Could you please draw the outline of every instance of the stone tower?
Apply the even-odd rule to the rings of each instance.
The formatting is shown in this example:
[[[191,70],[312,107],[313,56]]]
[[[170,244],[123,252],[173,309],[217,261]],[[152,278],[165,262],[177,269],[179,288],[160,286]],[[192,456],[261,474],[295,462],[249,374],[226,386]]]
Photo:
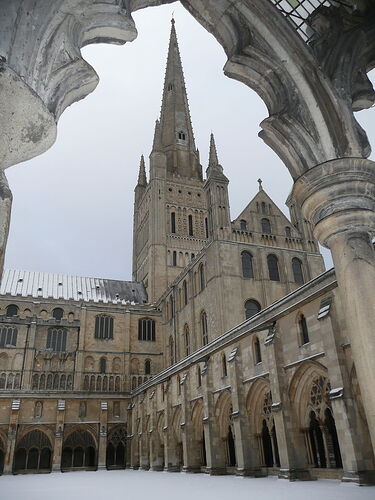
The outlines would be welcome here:
[[[145,282],[150,302],[157,300],[180,273],[199,252],[207,242],[207,209],[206,198],[203,186],[202,169],[199,158],[199,152],[195,145],[186,89],[174,21],[172,21],[160,119],[156,121],[153,147],[150,157],[150,178],[147,184],[144,162],[142,158],[141,162],[139,178],[135,191],[134,223],[133,273],[134,280]]]

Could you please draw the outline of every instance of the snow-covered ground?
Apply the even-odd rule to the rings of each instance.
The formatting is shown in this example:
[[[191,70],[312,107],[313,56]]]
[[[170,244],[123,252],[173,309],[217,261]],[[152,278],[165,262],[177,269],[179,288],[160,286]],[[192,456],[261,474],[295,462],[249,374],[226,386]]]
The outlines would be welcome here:
[[[273,477],[263,478],[243,478],[231,476],[210,476],[203,474],[191,474],[160,472],[151,472],[126,470],[122,471],[77,472],[36,475],[0,476],[0,500],[150,500],[225,500],[375,500],[375,487],[361,487],[351,484],[345,484],[332,480],[323,480],[311,482],[290,482]]]

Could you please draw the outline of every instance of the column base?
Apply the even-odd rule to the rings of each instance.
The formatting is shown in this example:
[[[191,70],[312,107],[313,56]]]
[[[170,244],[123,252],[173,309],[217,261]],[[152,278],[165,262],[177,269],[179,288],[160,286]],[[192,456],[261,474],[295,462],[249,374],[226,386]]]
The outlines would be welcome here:
[[[2,475],[12,475],[13,473],[13,471],[11,470],[6,470],[4,469],[2,473]]]
[[[52,467],[51,472],[53,473],[62,472],[61,469],[61,464],[57,464],[59,465],[52,465]]]
[[[206,467],[205,473],[212,475],[225,475],[227,474],[227,470],[226,467]]]
[[[279,479],[286,479],[290,481],[312,481],[317,479],[313,477],[312,476],[309,470],[305,469],[280,469],[278,476]]]
[[[140,466],[138,465],[131,465],[129,468],[133,470],[139,470],[140,468]]]
[[[97,469],[98,470],[106,470],[107,468],[105,464],[98,464]]]
[[[172,465],[170,464],[164,467],[164,471],[169,472],[180,472],[181,470],[180,466],[176,465]]]
[[[140,467],[140,469],[146,471],[150,470],[150,465],[148,464],[142,464]]]
[[[358,484],[360,486],[375,485],[375,470],[370,470],[368,471],[344,471],[341,480],[343,482],[350,482]]]
[[[183,466],[181,470],[181,472],[190,473],[201,473],[201,466]]]
[[[255,477],[253,478],[261,477],[265,477],[268,475],[262,469],[258,468],[237,468],[235,472],[236,476],[251,477]]]
[[[160,472],[160,471],[164,471],[164,466],[162,465],[152,465],[150,468],[150,470]]]

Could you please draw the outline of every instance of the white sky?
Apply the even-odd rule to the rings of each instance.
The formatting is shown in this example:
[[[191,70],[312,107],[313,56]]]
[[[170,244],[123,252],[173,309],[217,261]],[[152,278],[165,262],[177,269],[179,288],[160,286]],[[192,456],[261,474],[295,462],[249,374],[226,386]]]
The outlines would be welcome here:
[[[257,136],[259,124],[268,114],[265,106],[257,94],[241,83],[225,77],[222,70],[227,58],[218,42],[178,4],[138,11],[134,16],[139,35],[135,41],[124,46],[94,45],[83,49],[83,56],[96,70],[100,78],[99,86],[90,96],[67,109],[59,121],[57,142],[44,155],[6,170],[14,198],[11,227],[6,258],[6,267],[118,279],[131,279],[133,192],[136,183],[140,154],[150,155],[155,119],[159,116],[172,12],[174,13],[185,75],[196,142],[201,154],[202,166],[206,169],[210,131],[214,131],[220,161],[230,181],[231,218],[235,218],[258,190],[257,178],[262,177],[264,189],[286,213],[284,202],[292,186],[291,177],[281,161]],[[370,111],[361,112],[361,122],[371,139],[375,138],[374,116]],[[332,267],[328,256],[327,267]]]

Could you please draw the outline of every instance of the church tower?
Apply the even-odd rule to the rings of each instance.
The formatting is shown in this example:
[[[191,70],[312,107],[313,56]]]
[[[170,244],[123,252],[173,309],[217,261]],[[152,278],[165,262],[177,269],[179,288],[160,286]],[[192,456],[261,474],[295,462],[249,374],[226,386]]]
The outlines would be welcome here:
[[[141,163],[139,178],[135,191],[134,223],[133,277],[137,281],[143,281],[146,286],[150,302],[157,300],[180,273],[208,242],[207,202],[203,185],[202,168],[195,143],[184,77],[174,20],[172,21],[160,117],[156,122],[153,147],[150,157],[150,174],[148,184],[143,163]]]

